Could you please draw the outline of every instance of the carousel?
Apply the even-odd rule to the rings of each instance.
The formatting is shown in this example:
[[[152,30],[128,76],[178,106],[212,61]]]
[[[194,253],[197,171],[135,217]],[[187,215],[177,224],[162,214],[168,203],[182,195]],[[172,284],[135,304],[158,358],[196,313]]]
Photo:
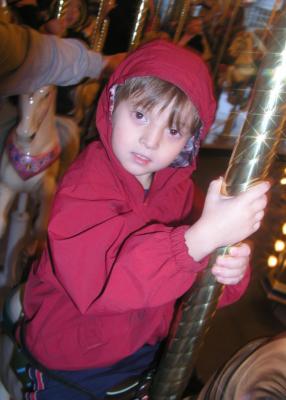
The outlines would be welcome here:
[[[219,248],[212,254],[205,270],[199,274],[195,284],[178,302],[169,335],[164,346],[160,360],[150,380],[147,399],[156,400],[271,400],[286,399],[286,222],[284,186],[286,182],[285,108],[286,78],[286,2],[282,0],[201,1],[197,0],[64,0],[46,1],[1,1],[0,19],[30,26],[44,33],[79,39],[91,50],[107,55],[132,51],[142,44],[160,37],[196,51],[207,64],[212,76],[218,105],[215,120],[208,136],[202,146],[205,155],[223,153],[227,160],[223,180],[223,195],[236,196],[262,180],[271,179],[273,186],[269,208],[260,231],[252,238],[255,248],[253,261],[255,272],[251,285],[260,287],[264,302],[278,321],[276,330],[263,330],[237,348],[232,347],[232,355],[222,364],[208,373],[198,390],[193,390],[191,377],[206,360],[205,342],[217,316],[217,307],[223,286],[217,282],[211,272],[216,256],[228,254],[228,247]],[[99,139],[93,122],[98,99],[108,75],[97,79],[86,79],[78,84],[65,87],[45,86],[32,93],[0,99],[1,154],[0,175],[0,283],[1,294],[0,379],[0,400],[22,400],[26,376],[21,376],[23,356],[15,344],[13,336],[22,312],[22,299],[26,280],[33,262],[37,260],[46,244],[46,235],[50,209],[59,180],[76,157],[90,142]],[[58,21],[64,28],[56,32],[51,21]]]

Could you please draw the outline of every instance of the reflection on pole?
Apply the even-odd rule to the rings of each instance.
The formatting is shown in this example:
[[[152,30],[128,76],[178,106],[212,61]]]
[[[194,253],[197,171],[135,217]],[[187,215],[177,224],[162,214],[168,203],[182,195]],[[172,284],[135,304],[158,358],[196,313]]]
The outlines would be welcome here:
[[[102,52],[106,39],[109,27],[110,20],[108,19],[110,18],[105,18],[102,22],[100,31],[98,39],[96,42],[96,43],[93,48],[96,52]]]
[[[141,38],[142,33],[145,23],[149,6],[148,7],[149,0],[140,0],[138,9],[134,26],[129,46],[129,50],[133,50],[134,49],[139,45]]]
[[[224,180],[223,194],[232,196],[244,191],[249,187],[267,178],[283,129],[285,120],[283,109],[286,103],[286,14],[284,13],[276,26],[272,27],[271,32],[273,39],[260,68],[249,106],[249,110],[245,124],[234,148]],[[175,322],[172,327],[170,337],[154,380],[151,395],[152,400],[171,400],[180,399],[190,377],[191,372],[197,360],[197,355],[216,309],[219,297],[224,287],[216,282],[211,272],[213,263],[219,254],[227,253],[227,248],[221,248],[212,254],[207,267],[196,284],[184,297],[176,316]]]
[[[90,41],[90,48],[96,51],[101,51],[104,44],[103,42],[104,38],[105,31],[103,31],[103,22],[105,17],[105,13],[108,1],[106,0],[100,0],[97,15],[95,19],[95,21],[92,35]]]
[[[58,0],[56,4],[55,10],[54,13],[54,18],[59,19],[63,18],[66,12],[70,2],[70,0]]]

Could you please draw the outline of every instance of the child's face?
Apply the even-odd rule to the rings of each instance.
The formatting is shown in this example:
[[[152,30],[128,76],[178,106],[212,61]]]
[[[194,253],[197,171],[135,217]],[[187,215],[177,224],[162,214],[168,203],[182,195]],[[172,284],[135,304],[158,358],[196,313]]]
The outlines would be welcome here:
[[[191,116],[188,124],[179,130],[176,126],[168,126],[169,116],[173,108],[172,102],[164,110],[159,112],[160,108],[160,104],[150,111],[145,111],[134,106],[130,100],[123,100],[117,106],[113,114],[112,122],[113,126],[112,137],[112,147],[116,156],[126,170],[136,177],[145,189],[149,188],[152,181],[152,174],[168,166],[173,162],[184,147],[190,136]]]

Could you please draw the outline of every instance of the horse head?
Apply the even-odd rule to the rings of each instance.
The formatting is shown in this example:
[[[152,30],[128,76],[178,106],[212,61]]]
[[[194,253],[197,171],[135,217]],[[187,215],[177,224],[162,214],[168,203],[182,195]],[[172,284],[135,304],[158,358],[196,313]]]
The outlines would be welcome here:
[[[55,103],[56,89],[52,86],[46,86],[30,94],[21,95],[19,98],[20,120],[15,129],[14,138],[15,143],[24,150],[28,151],[32,147],[37,147],[32,150],[37,151],[44,148],[48,137],[49,142],[53,140],[53,136],[56,137],[55,126]]]

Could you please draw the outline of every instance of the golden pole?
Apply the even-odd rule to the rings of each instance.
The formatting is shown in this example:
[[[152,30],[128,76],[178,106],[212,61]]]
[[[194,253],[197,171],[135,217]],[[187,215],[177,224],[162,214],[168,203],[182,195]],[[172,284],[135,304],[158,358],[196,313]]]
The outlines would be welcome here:
[[[140,0],[138,9],[137,11],[135,24],[133,29],[129,46],[129,51],[133,50],[134,49],[139,45],[144,25],[146,20],[147,14],[149,7],[149,0]]]
[[[90,48],[96,51],[98,51],[99,46],[102,44],[102,48],[104,43],[99,44],[98,43],[98,42],[102,41],[102,34],[104,34],[103,23],[105,15],[106,6],[108,2],[108,0],[100,0],[99,7],[97,15],[95,19],[95,23],[91,40]]]
[[[277,24],[271,30],[273,37],[271,45],[265,55],[257,76],[252,97],[250,101],[248,115],[231,157],[227,171],[224,178],[223,191],[225,195],[234,196],[260,181],[267,179],[268,173],[277,149],[284,126],[285,120],[284,112],[286,101],[286,13],[284,13]],[[198,352],[216,309],[220,294],[224,288],[214,280],[211,270],[214,262],[218,255],[227,253],[227,247],[219,249],[212,254],[207,267],[192,289],[183,297],[181,306],[177,314],[176,322],[172,326],[170,337],[154,380],[151,395],[152,400],[171,400],[180,399],[189,379],[192,370],[196,362]]]
[[[58,0],[55,9],[54,14],[54,18],[59,19],[63,17],[66,12],[67,9],[70,2],[70,0]]]
[[[109,18],[105,18],[102,22],[101,26],[100,33],[97,40],[95,46],[92,48],[97,52],[102,52],[107,35],[110,21]]]
[[[1,0],[0,3],[0,21],[3,22],[11,22],[12,18],[11,12],[10,11],[6,0]]]
[[[189,17],[190,13],[190,9],[192,4],[192,0],[184,0],[182,8],[180,14],[178,25],[175,32],[173,42],[176,43],[180,40],[182,33],[188,17]]]

